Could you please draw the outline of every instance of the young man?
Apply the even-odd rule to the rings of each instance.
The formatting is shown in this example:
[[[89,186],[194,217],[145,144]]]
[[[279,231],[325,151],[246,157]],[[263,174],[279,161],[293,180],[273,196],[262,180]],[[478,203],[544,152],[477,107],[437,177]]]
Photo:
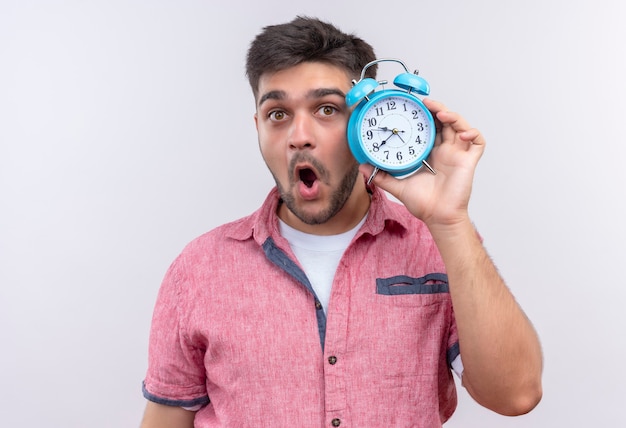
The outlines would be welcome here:
[[[369,186],[365,183],[374,168],[356,163],[346,141],[346,126],[350,112],[344,97],[365,64],[374,59],[373,49],[363,41],[315,19],[298,18],[288,24],[266,27],[249,48],[247,71],[257,104],[255,118],[261,153],[277,184],[262,207],[251,216],[215,229],[190,243],[170,267],[159,293],[151,331],[149,367],[143,389],[148,402],[142,427],[182,427],[341,426],[364,427],[397,426],[439,427],[452,415],[457,403],[451,368],[460,375],[464,386],[477,402],[503,415],[517,415],[531,411],[541,398],[542,355],[536,333],[498,274],[467,214],[474,171],[485,145],[482,135],[439,102],[424,100],[439,124],[436,144],[428,161],[438,173],[420,172],[401,180],[379,172]],[[388,201],[382,189],[394,195],[403,205]]]

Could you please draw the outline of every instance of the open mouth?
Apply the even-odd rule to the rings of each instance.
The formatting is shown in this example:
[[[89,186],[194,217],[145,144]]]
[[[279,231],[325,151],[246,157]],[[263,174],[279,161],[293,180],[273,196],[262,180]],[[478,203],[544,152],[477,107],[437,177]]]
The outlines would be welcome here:
[[[315,173],[312,169],[308,168],[303,168],[298,171],[299,178],[301,182],[302,181],[307,188],[311,188],[317,179],[317,177]]]

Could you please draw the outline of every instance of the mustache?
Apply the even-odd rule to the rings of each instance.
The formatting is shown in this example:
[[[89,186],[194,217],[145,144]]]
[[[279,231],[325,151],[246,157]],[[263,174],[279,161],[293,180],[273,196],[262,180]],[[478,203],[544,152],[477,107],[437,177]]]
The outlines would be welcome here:
[[[324,182],[328,181],[329,174],[328,171],[322,163],[310,154],[305,152],[298,152],[291,160],[289,166],[290,175],[289,176],[291,181],[293,181],[295,176],[295,170],[297,164],[309,164],[313,168],[316,175],[318,179]]]

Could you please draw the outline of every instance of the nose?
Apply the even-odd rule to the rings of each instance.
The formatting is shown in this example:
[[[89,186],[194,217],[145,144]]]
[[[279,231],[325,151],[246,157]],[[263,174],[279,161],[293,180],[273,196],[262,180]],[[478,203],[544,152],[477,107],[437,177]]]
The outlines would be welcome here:
[[[289,131],[289,144],[290,148],[299,150],[307,148],[312,148],[315,146],[314,139],[314,119],[306,114],[303,113],[299,114],[295,114]]]

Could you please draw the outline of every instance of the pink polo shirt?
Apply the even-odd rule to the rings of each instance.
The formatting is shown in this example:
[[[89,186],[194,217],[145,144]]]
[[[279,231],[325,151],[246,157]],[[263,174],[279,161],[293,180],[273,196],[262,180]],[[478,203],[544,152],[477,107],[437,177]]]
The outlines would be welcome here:
[[[337,268],[326,315],[286,240],[279,233],[276,212],[279,201],[275,188],[261,208],[250,216],[218,228],[193,240],[173,263],[162,282],[154,312],[149,351],[149,365],[143,388],[145,398],[163,404],[188,407],[202,405],[195,418],[195,427],[377,427],[390,426],[441,427],[456,408],[456,393],[449,363],[459,355],[458,339],[443,261],[426,226],[408,213],[404,207],[387,199],[382,191],[374,190],[368,218],[347,249]]]

